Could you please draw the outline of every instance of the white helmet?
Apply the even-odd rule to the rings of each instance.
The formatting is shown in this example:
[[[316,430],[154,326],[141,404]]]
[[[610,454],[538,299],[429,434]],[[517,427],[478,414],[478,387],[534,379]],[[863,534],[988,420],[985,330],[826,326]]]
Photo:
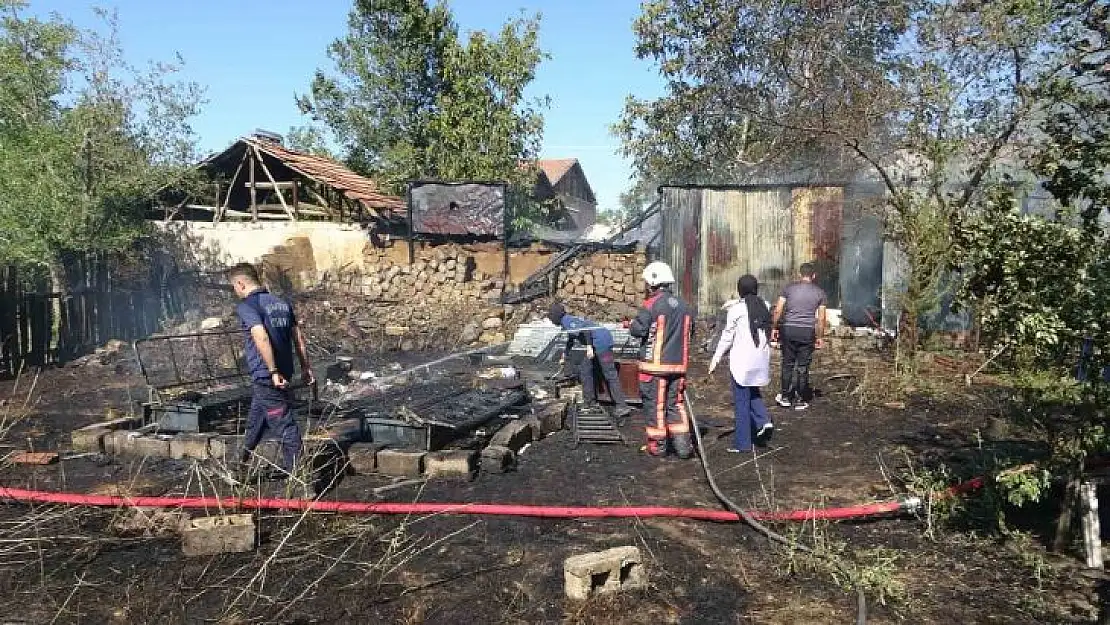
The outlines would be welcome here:
[[[669,265],[663,262],[656,261],[647,265],[642,274],[643,278],[648,285],[652,287],[656,287],[665,284],[671,284],[675,282],[673,273]]]

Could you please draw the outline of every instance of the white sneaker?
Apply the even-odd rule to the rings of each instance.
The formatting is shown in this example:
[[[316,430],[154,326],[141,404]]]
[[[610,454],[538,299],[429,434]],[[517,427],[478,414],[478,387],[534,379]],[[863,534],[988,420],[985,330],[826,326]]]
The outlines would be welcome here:
[[[807,402],[801,401],[793,405],[794,410],[798,411],[802,411],[808,409],[809,405]]]
[[[780,393],[775,396],[775,402],[781,407],[788,408],[792,406],[792,402],[787,399]]]
[[[759,429],[756,433],[756,439],[763,439],[769,436],[773,433],[774,428],[773,423],[768,422],[761,427]]]

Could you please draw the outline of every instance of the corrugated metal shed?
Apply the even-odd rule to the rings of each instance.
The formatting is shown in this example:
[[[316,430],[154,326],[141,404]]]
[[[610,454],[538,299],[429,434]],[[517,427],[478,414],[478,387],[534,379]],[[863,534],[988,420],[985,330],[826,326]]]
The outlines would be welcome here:
[[[830,302],[840,302],[839,271],[845,197],[844,187],[803,187],[791,189],[791,197],[793,205],[794,253],[798,265],[804,262],[814,263],[817,273],[817,283],[825,290]]]
[[[786,188],[768,188],[739,193],[734,190],[707,190],[703,192],[702,234],[699,238],[702,250],[703,279],[697,299],[690,302],[707,311],[719,307],[723,302],[736,296],[736,281],[742,274],[751,273],[761,281],[763,294],[776,293],[784,286],[790,274],[793,261],[793,244],[791,237],[790,190]]]
[[[870,195],[861,196],[850,195],[845,205],[840,254],[840,268],[839,272],[841,317],[845,323],[854,326],[872,326],[879,324],[882,316],[883,252],[883,228],[878,208],[882,200],[882,196]]]
[[[700,291],[702,250],[700,242],[701,232],[702,193],[684,189],[666,189],[662,189],[660,255],[671,267],[677,282],[676,287],[679,295],[688,303],[696,305]]]
[[[660,256],[672,265],[679,283],[679,292],[688,302],[707,314],[735,295],[737,278],[746,273],[754,274],[761,282],[761,294],[772,300],[797,273],[801,263],[812,262],[817,266],[819,284],[827,291],[830,307],[839,307],[844,286],[840,277],[846,194],[844,186],[779,185],[756,185],[729,187],[661,187],[663,232]],[[868,252],[881,262],[882,249],[877,246]],[[867,275],[876,283],[865,288],[878,290],[878,276]],[[848,290],[860,290],[858,285],[850,284]],[[867,252],[857,249],[857,255]]]

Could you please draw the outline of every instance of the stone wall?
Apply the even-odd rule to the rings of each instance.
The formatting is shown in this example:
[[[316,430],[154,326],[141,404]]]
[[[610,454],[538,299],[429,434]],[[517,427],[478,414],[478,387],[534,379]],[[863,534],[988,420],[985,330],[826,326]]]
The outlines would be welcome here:
[[[568,304],[568,308],[590,316],[598,321],[615,321],[634,316],[644,297],[645,291],[641,273],[647,261],[644,252],[624,254],[598,252],[575,260],[560,272],[555,296]]]
[[[337,307],[333,301],[330,307],[346,318],[337,320],[358,338],[385,349],[452,349],[507,341],[518,324],[535,315],[544,304],[513,306],[503,306],[498,302],[505,284],[500,278],[488,275],[478,268],[476,255],[482,253],[457,245],[418,248],[415,262],[411,265],[390,251],[368,247],[362,271],[332,278],[322,287],[332,300],[342,299],[344,303]]]
[[[317,295],[300,305],[311,307],[310,316],[324,335],[344,335],[349,345],[337,347],[344,351],[415,350],[448,350],[507,342],[521,323],[544,317],[553,299],[549,297],[518,305],[503,305],[498,302],[505,285],[500,275],[492,275],[479,268],[490,251],[460,244],[418,247],[413,265],[395,249],[379,249],[367,246],[360,270],[326,278],[316,291]],[[599,321],[615,322],[633,316],[643,297],[639,275],[644,265],[643,255],[597,253],[577,259],[560,273],[555,298],[565,302],[571,311]],[[535,254],[546,262],[550,251]],[[528,250],[517,251],[518,258],[527,258]]]

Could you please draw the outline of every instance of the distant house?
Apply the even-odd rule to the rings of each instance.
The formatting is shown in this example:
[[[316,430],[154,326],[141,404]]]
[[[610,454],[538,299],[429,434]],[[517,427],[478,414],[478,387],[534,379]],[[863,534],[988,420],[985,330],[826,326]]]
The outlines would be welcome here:
[[[534,197],[539,200],[555,200],[566,216],[562,222],[554,225],[563,230],[582,232],[595,223],[597,214],[597,203],[595,195],[578,160],[574,158],[566,159],[547,159],[536,161],[540,171],[534,190]]]

